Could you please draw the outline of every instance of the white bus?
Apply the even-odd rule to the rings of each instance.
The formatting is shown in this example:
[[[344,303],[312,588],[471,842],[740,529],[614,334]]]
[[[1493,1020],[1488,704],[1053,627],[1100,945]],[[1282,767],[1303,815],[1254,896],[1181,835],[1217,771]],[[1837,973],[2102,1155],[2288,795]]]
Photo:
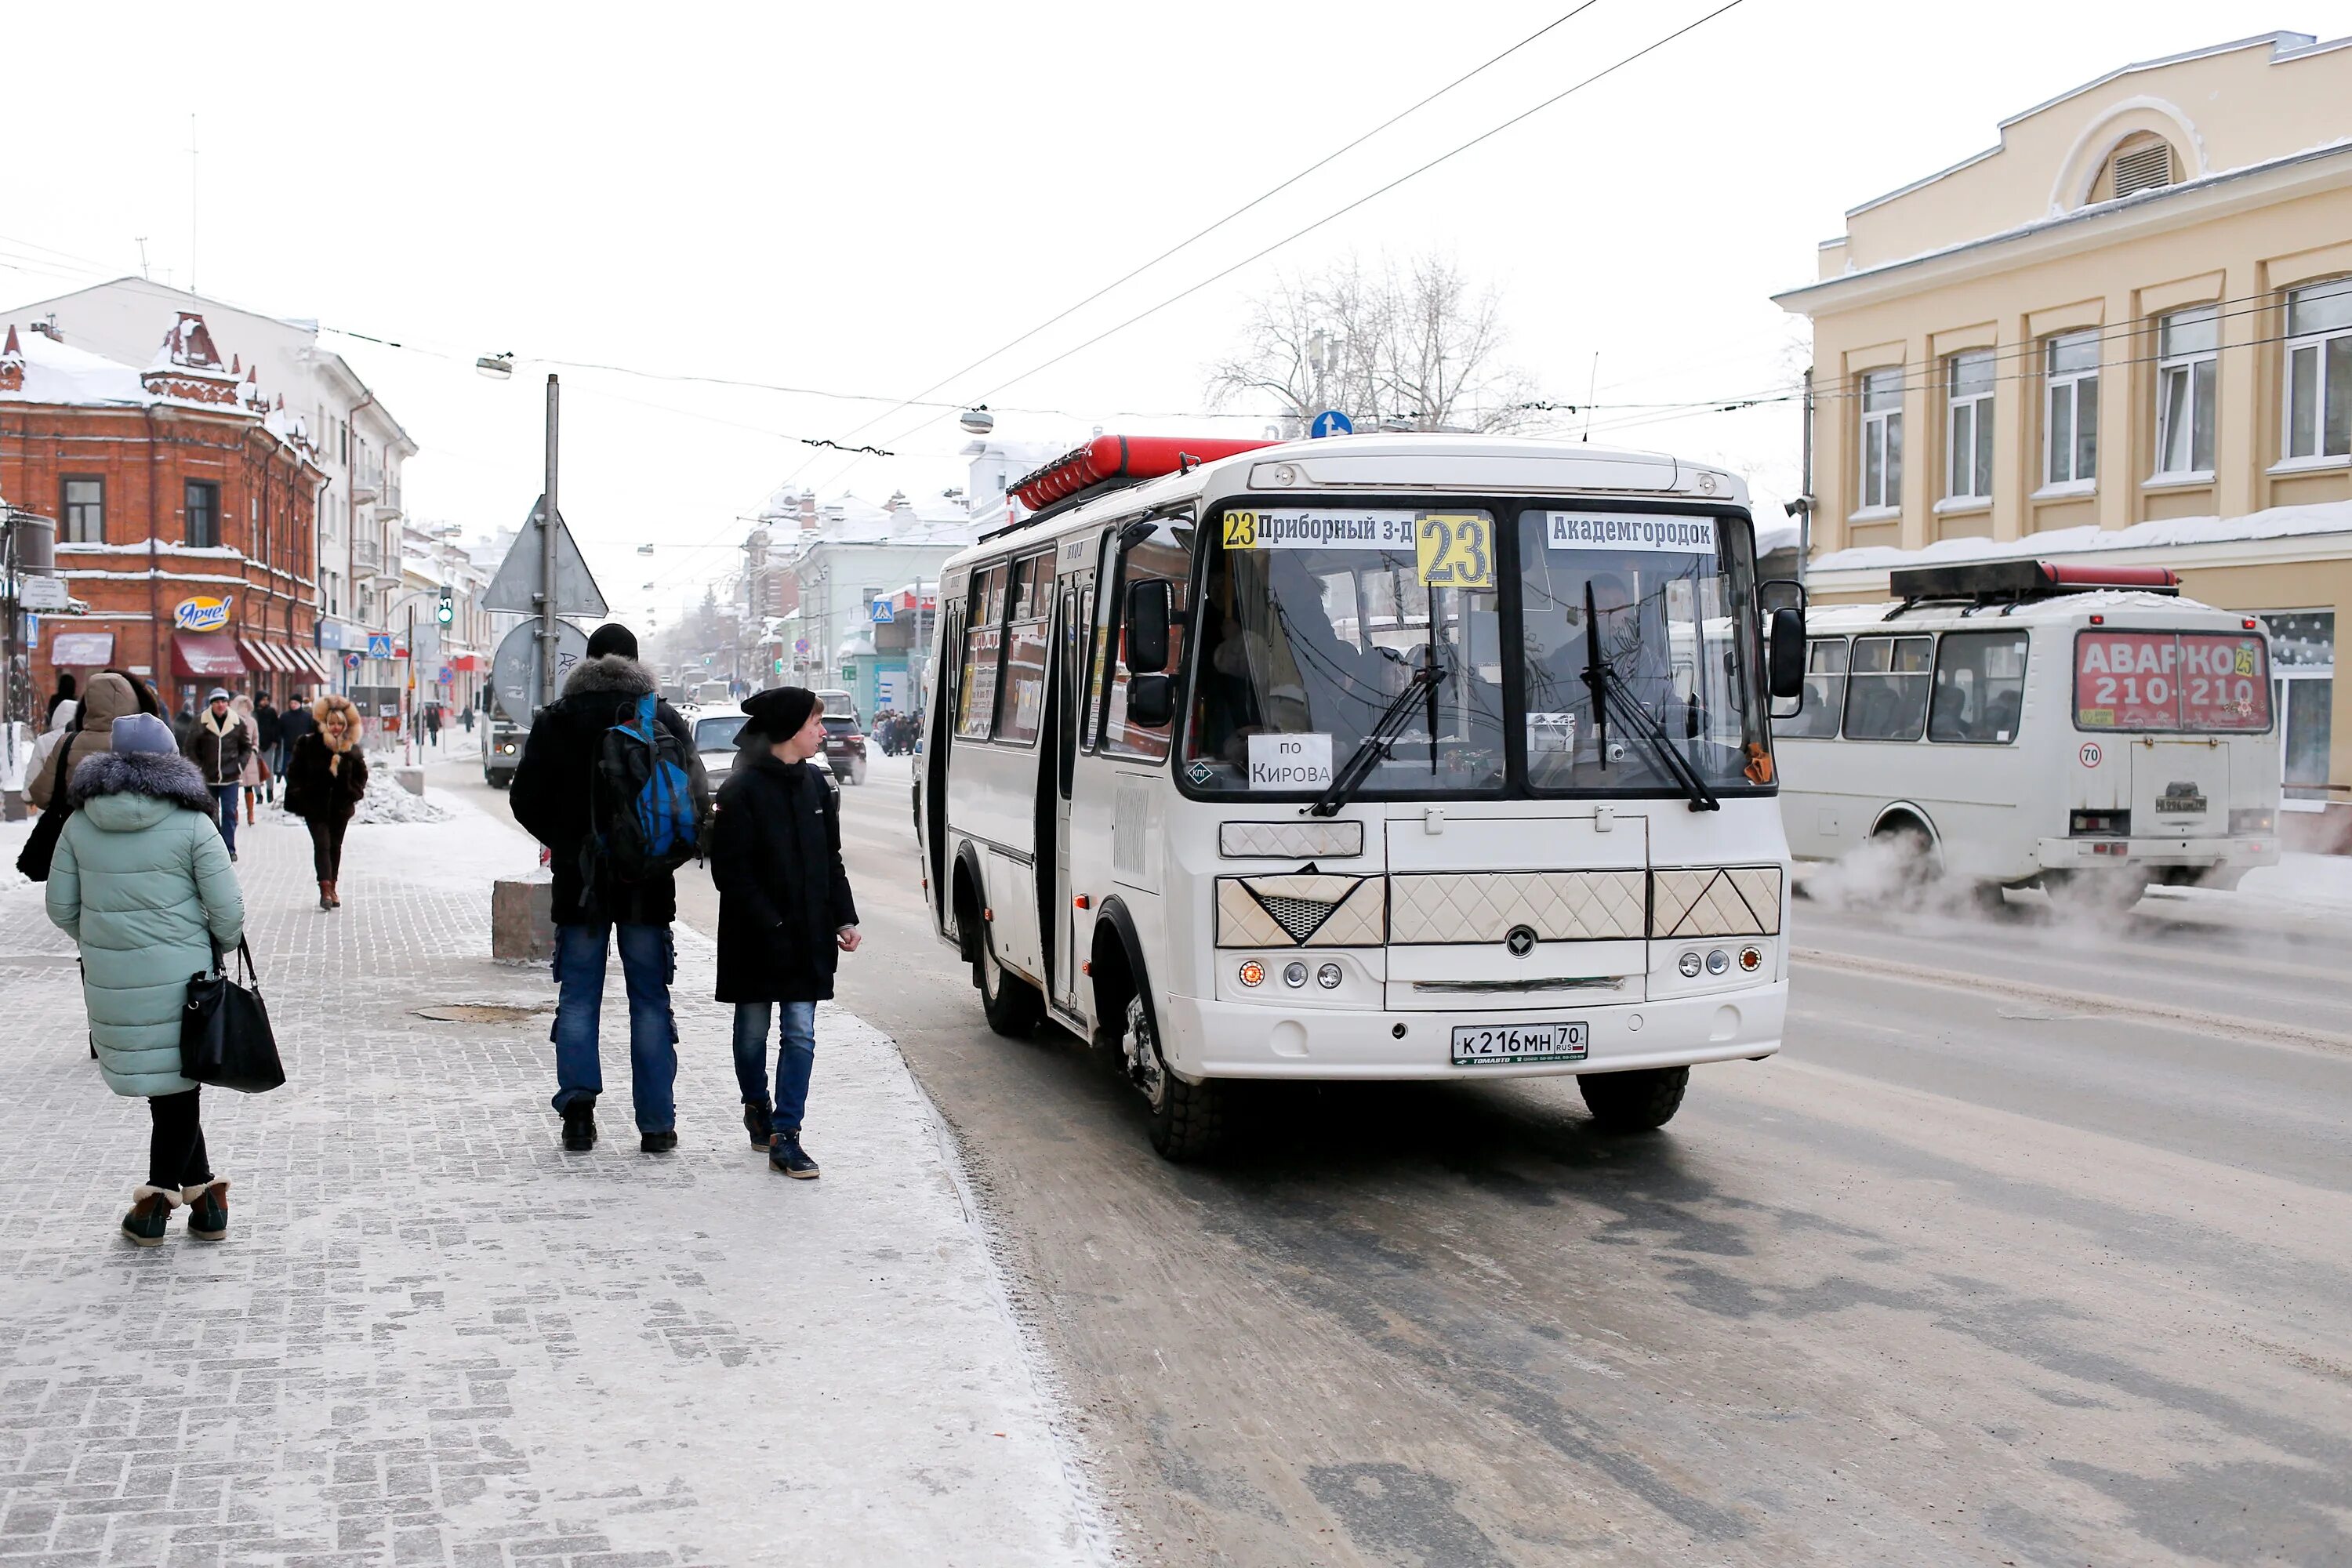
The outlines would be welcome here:
[[[1692,1064],[1765,1057],[1779,1047],[1785,1001],[1786,851],[1775,791],[1751,523],[1738,479],[1670,458],[1492,437],[1376,435],[1288,444],[1101,437],[1021,482],[1035,518],[959,554],[942,569],[940,655],[915,799],[935,929],[969,961],[991,1026],[1017,1035],[1048,1016],[1116,1054],[1148,1102],[1154,1146],[1179,1160],[1214,1149],[1233,1079],[1438,1079],[1574,1073],[1596,1119],[1615,1129],[1657,1127],[1676,1110]],[[1802,616],[1774,616],[1774,667],[1788,694],[1801,679]]]
[[[1896,602],[1813,609],[1801,710],[1775,720],[1788,838],[1798,859],[1833,859],[1876,842],[1907,883],[1935,872],[1972,885],[1980,900],[1998,900],[2000,889],[2040,885],[2054,897],[2126,906],[2152,883],[2232,886],[2248,868],[2275,863],[2281,784],[2266,637],[2257,619],[2178,598],[2178,577],[2166,568],[2066,566],[2019,559],[1892,573]]]

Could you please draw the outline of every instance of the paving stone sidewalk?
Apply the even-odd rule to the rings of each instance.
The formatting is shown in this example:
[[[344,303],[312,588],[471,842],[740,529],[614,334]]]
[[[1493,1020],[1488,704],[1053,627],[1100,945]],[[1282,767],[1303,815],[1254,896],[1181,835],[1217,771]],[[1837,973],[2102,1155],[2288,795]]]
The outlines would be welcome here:
[[[339,914],[318,912],[303,836],[268,824],[240,837],[253,944],[292,1081],[270,1096],[205,1095],[207,1136],[218,1173],[232,1181],[233,1237],[216,1247],[189,1242],[180,1219],[164,1247],[133,1249],[115,1231],[144,1163],[145,1107],[108,1092],[88,1058],[74,953],[12,868],[23,826],[0,831],[0,1135],[11,1180],[0,1219],[0,1564],[369,1564],[1053,1563],[1106,1561],[1101,1527],[1028,1347],[1008,1310],[936,1119],[887,1039],[835,1008],[824,1011],[809,1137],[826,1174],[801,1184],[770,1174],[740,1130],[724,1009],[710,1002],[709,944],[679,930],[680,1151],[666,1158],[639,1153],[630,1121],[617,958],[606,1003],[604,1141],[592,1155],[565,1155],[551,1111],[551,977],[488,960],[488,881],[532,863],[521,836],[458,799],[451,822],[353,828]],[[518,1021],[443,1022],[418,1012],[458,1002],[524,1009]]]

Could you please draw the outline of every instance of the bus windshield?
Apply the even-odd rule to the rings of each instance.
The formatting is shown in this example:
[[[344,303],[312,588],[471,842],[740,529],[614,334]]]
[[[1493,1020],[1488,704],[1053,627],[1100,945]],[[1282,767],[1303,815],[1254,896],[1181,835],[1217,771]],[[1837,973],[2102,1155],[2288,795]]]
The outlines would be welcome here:
[[[1497,794],[1506,784],[1506,735],[1523,730],[1529,787],[1543,793],[1683,792],[1691,774],[1711,788],[1748,788],[1771,781],[1756,639],[1747,532],[1708,519],[1524,510],[1516,519],[1517,574],[1505,571],[1507,513],[1494,509],[1320,508],[1229,510],[1211,535],[1182,774],[1196,788],[1317,794],[1389,719],[1360,787],[1369,795]],[[1508,650],[1501,632],[1507,603],[1522,616],[1521,647]],[[1506,661],[1516,658],[1524,710],[1506,707]]]

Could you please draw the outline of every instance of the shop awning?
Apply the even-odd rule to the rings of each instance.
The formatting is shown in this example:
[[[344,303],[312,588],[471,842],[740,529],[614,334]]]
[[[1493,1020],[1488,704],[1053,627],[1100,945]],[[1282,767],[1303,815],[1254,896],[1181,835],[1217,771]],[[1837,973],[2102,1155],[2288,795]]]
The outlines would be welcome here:
[[[277,673],[289,673],[294,666],[284,649],[265,641],[240,638],[239,642],[250,667],[258,671]]]
[[[471,654],[462,654],[453,658],[448,661],[453,670],[460,672],[474,672],[478,667],[478,656]]]
[[[114,656],[115,633],[73,631],[55,633],[50,642],[50,661],[53,668],[98,668],[111,665]]]
[[[324,680],[332,680],[333,671],[329,656],[316,649],[297,647],[289,649],[301,666],[297,672],[307,679],[314,678]]]
[[[241,678],[249,672],[247,662],[232,637],[225,633],[180,633],[173,637],[172,661],[174,673],[188,679],[222,680]]]

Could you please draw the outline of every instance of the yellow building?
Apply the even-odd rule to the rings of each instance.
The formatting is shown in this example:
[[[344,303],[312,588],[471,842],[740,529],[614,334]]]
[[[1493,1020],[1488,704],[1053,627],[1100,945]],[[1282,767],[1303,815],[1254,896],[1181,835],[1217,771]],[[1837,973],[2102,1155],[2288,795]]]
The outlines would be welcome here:
[[[2294,838],[2337,848],[2352,846],[2352,700],[2332,679],[2336,624],[2352,604],[2352,42],[2276,33],[2123,68],[2002,121],[1999,145],[1849,211],[1846,234],[1821,247],[1819,280],[1775,296],[1784,309],[1811,318],[1814,335],[1812,593],[1829,602],[1884,598],[1890,567],[1928,561],[2011,556],[2171,565],[2194,598],[2265,616],[2272,629],[2276,704]]]

